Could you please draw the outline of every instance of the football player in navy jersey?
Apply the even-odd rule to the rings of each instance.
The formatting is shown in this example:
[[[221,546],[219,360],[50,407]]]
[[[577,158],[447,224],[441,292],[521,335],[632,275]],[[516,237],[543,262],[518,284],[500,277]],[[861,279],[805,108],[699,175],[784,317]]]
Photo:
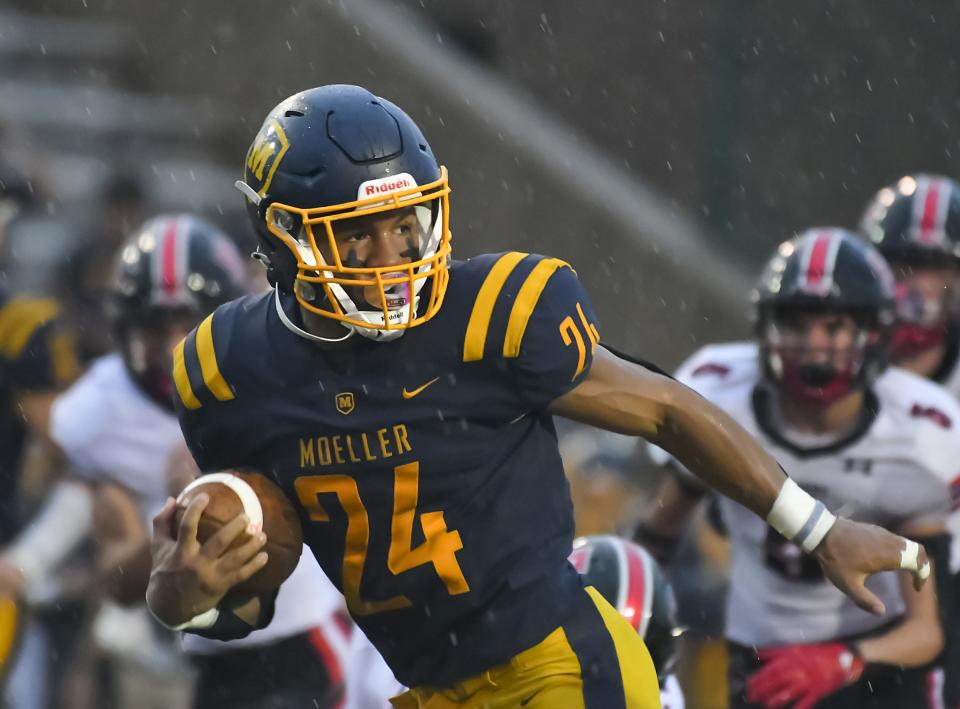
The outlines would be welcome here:
[[[514,251],[452,262],[448,179],[418,127],[401,109],[358,86],[326,86],[297,93],[271,110],[247,155],[245,178],[240,182],[274,290],[220,307],[176,348],[174,370],[181,427],[202,470],[253,468],[273,477],[299,508],[307,543],[347,601],[350,612],[403,684],[414,688],[392,701],[400,707],[659,707],[657,676],[639,634],[568,564],[573,530],[571,505],[551,416],[556,414],[651,440],[671,451],[697,474],[815,554],[829,577],[864,607],[880,612],[882,603],[863,586],[866,576],[881,569],[910,568],[919,583],[930,573],[923,548],[885,531],[834,517],[787,478],[776,462],[725,414],[669,378],[602,348],[590,301],[571,267],[559,260]],[[171,534],[173,501],[155,519],[153,565],[147,601],[160,621],[221,639],[247,633],[270,617],[271,598],[237,599],[225,592],[266,563],[262,534],[238,550],[228,548],[247,523],[241,515],[200,546],[195,531],[206,500],[199,495],[185,512],[175,540]]]

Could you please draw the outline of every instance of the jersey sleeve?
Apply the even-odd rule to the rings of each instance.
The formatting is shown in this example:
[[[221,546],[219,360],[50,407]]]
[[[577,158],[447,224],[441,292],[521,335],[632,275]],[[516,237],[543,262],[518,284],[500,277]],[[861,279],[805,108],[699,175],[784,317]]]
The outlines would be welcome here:
[[[514,390],[526,406],[535,409],[542,408],[577,385],[589,371],[599,337],[595,315],[585,290],[571,267],[562,260],[517,252],[509,252],[498,256],[484,257],[493,260],[483,279],[467,325],[463,354],[465,362],[485,360],[507,371]]]
[[[6,357],[14,386],[21,391],[39,391],[59,389],[65,386],[77,376],[79,370],[72,336],[64,323],[56,303],[48,300],[17,299],[7,304],[0,313],[0,347]]]
[[[508,324],[503,353],[516,378],[521,396],[532,407],[541,408],[572,389],[585,377],[591,366],[599,335],[596,324],[597,320],[585,289],[570,266],[557,259],[544,259],[538,262],[521,288],[514,303]],[[543,282],[542,291],[537,298],[536,292]]]
[[[174,402],[176,411],[185,440],[201,470],[207,472],[243,466],[246,462],[242,457],[246,449],[244,433],[238,408],[235,404],[236,390],[227,377],[227,361],[231,354],[231,328],[235,312],[231,303],[220,308],[200,323],[174,350],[173,372],[175,388]]]
[[[956,428],[960,421],[960,408],[953,405],[953,401],[942,398],[937,407],[916,406],[912,418],[917,423],[914,438],[917,453],[916,457],[922,468],[917,474],[906,476],[890,489],[885,490],[891,508],[897,512],[898,526],[916,525],[923,526],[944,521],[951,510],[957,509],[956,498],[957,485],[960,478],[960,438]]]

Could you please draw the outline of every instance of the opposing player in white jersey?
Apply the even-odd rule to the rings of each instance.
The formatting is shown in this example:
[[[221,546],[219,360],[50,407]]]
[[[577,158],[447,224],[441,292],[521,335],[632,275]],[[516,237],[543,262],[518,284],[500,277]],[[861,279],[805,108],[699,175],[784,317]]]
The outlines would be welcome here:
[[[218,305],[242,294],[246,278],[242,260],[230,240],[206,221],[187,215],[157,217],[143,226],[124,246],[119,256],[111,301],[120,351],[95,361],[88,372],[53,404],[50,435],[63,450],[78,482],[98,491],[100,566],[110,593],[128,607],[107,602],[98,622],[100,641],[126,662],[134,660],[164,675],[162,663],[173,662],[172,653],[162,653],[164,635],[171,646],[176,637],[150,619],[143,602],[150,566],[149,523],[171,494],[169,463],[186,447],[172,407],[172,347]],[[341,662],[348,640],[335,618],[343,602],[310,554],[306,554],[277,597],[272,623],[242,639],[224,643],[192,635],[184,639],[184,648],[199,670],[193,706],[204,708],[333,707],[342,699]],[[170,706],[155,686],[146,697],[141,677],[140,687],[130,687],[127,706]]]
[[[949,485],[960,468],[960,407],[943,388],[898,368],[885,368],[888,332],[893,316],[893,277],[879,254],[853,234],[837,229],[813,229],[781,245],[762,275],[757,291],[757,342],[707,346],[690,358],[676,375],[751,431],[782,464],[794,482],[819,498],[833,512],[882,526],[926,543],[929,550],[943,547]],[[732,559],[725,625],[730,654],[730,703],[731,708],[818,707],[898,708],[931,706],[928,668],[944,646],[933,584],[917,593],[905,574],[885,573],[872,578],[868,586],[882,599],[886,610],[882,618],[865,613],[831,588],[816,561],[733,502],[720,501],[731,542]],[[676,516],[691,512],[694,498],[688,487],[669,477],[660,491],[663,505],[653,505],[637,536],[663,536],[678,529]],[[660,451],[653,452],[661,462],[679,466]]]
[[[939,175],[919,174],[905,176],[878,191],[866,208],[860,224],[861,233],[881,252],[891,266],[896,282],[896,318],[892,338],[892,357],[895,364],[941,384],[960,399],[960,183]],[[948,642],[946,695],[949,706],[960,705],[960,626],[956,621],[960,599],[960,513],[954,511],[947,524],[953,536],[950,565],[953,606],[950,610],[954,620],[948,624]],[[955,508],[960,496],[960,485],[952,489]]]

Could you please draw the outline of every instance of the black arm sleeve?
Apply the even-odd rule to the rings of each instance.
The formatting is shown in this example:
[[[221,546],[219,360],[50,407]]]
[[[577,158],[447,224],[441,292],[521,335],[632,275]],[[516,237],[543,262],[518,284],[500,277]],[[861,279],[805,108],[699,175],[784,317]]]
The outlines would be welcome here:
[[[260,612],[255,625],[251,625],[237,616],[233,611],[233,607],[228,602],[222,602],[218,609],[220,613],[218,619],[211,627],[203,629],[188,629],[184,631],[207,638],[222,641],[229,641],[246,637],[253,631],[267,627],[272,620],[275,610],[275,604],[278,590],[271,594],[260,597]]]
[[[925,548],[929,559],[933,564],[939,612],[945,637],[949,639],[953,633],[948,632],[954,622],[960,619],[960,613],[953,607],[957,601],[954,586],[956,582],[950,572],[950,558],[951,536],[945,533],[928,537],[920,537],[913,539]]]
[[[675,377],[658,366],[650,362],[628,354],[614,348],[605,342],[599,344],[605,349],[619,358],[645,368],[656,373],[674,380]]]

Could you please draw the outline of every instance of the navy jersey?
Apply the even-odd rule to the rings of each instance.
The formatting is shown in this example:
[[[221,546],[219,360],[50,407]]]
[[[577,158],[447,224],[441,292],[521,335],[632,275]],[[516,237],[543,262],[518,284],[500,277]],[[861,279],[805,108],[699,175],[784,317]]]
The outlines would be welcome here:
[[[574,387],[587,373],[599,338],[589,301],[573,270],[560,260],[513,252],[452,263],[445,301],[436,317],[390,342],[374,342],[356,335],[345,348],[327,350],[285,328],[276,308],[296,318],[297,304],[273,291],[223,305],[178,347],[175,358],[178,411],[185,436],[203,471],[249,467],[271,475],[300,509],[306,540],[326,572],[343,593],[353,616],[403,683],[441,685],[481,672],[538,643],[561,623],[581,586],[566,559],[572,545],[572,505],[547,404]]]
[[[10,297],[0,290],[0,543],[9,540],[19,527],[16,491],[18,487],[19,465],[25,439],[25,432],[20,413],[17,409],[17,394],[23,392],[53,391],[66,385],[78,372],[72,339],[62,326],[57,305],[54,301],[23,297]]]

